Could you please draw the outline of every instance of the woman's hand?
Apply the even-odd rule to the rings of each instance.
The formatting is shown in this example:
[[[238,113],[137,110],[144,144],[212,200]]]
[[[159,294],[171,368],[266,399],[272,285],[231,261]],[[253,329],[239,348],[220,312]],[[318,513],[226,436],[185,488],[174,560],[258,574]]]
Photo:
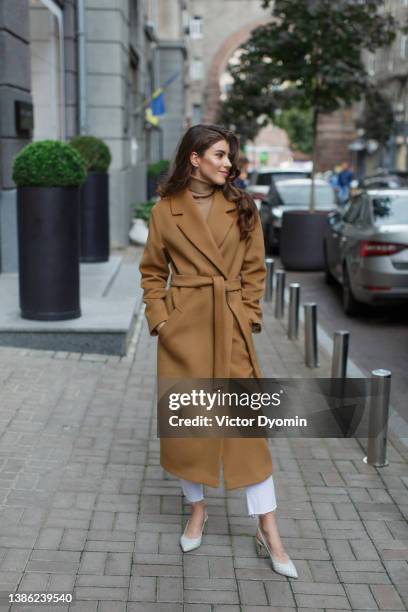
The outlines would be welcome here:
[[[157,332],[160,330],[163,325],[165,325],[166,321],[162,321],[162,322],[158,324],[156,328]]]

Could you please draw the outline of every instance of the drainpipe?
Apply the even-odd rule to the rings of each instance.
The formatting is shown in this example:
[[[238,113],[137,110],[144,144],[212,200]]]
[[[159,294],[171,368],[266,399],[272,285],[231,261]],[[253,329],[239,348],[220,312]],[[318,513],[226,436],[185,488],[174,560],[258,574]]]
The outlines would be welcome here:
[[[86,49],[85,13],[85,0],[77,0],[77,26],[78,48],[78,78],[79,94],[78,99],[79,107],[78,111],[79,121],[79,134],[83,135],[87,134],[87,94]]]
[[[65,63],[64,40],[64,33],[63,12],[59,6],[52,0],[41,0],[42,4],[54,15],[57,21],[59,30],[60,78],[59,86],[60,94],[61,132],[61,140],[65,140],[67,132],[65,104]]]

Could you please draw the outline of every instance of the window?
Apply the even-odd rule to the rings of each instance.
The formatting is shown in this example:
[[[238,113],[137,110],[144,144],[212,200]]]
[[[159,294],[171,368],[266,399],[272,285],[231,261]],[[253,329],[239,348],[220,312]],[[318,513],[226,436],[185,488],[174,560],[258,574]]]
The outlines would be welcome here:
[[[375,74],[376,70],[376,54],[374,53],[370,53],[368,57],[368,71],[370,75],[371,76],[373,76]]]
[[[289,207],[297,207],[306,209],[309,207],[311,187],[309,183],[296,185],[282,181],[276,184],[276,187],[283,205]],[[330,185],[321,185],[319,184],[315,186],[314,192],[316,209],[323,210],[332,210],[335,206],[334,192]]]
[[[405,34],[401,34],[400,39],[400,56],[403,60],[408,58],[408,36]]]
[[[200,59],[193,59],[190,66],[190,75],[192,80],[202,80],[204,75],[204,70],[203,61]]]
[[[394,68],[394,56],[393,47],[389,47],[386,51],[387,64],[387,70],[391,72]]]
[[[193,104],[192,113],[192,124],[195,125],[201,123],[202,119],[202,108],[201,104]]]
[[[200,16],[193,16],[190,20],[190,34],[191,38],[202,38],[203,34],[203,18]]]
[[[382,225],[402,224],[405,225],[408,223],[408,199],[406,195],[396,196],[398,195],[379,195],[372,197],[372,210],[375,223]]]

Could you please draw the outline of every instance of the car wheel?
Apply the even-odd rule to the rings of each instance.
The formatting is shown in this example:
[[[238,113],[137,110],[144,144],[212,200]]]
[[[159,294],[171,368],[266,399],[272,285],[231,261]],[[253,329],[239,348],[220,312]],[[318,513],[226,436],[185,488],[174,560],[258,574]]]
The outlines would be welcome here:
[[[331,273],[329,268],[327,252],[327,246],[325,242],[324,244],[324,268],[325,282],[330,285],[332,285],[335,283],[335,279]]]
[[[353,294],[350,281],[349,275],[347,269],[347,267],[344,263],[343,270],[342,297],[344,313],[348,316],[354,316],[359,314],[361,310],[361,303],[356,300]]]

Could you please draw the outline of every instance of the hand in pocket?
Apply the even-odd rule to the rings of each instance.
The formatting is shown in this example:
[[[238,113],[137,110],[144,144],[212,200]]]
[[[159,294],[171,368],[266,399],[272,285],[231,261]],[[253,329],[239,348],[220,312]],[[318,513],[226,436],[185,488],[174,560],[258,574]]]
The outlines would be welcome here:
[[[157,329],[156,327],[157,333],[166,323],[166,321],[162,321],[162,322],[158,324]]]

